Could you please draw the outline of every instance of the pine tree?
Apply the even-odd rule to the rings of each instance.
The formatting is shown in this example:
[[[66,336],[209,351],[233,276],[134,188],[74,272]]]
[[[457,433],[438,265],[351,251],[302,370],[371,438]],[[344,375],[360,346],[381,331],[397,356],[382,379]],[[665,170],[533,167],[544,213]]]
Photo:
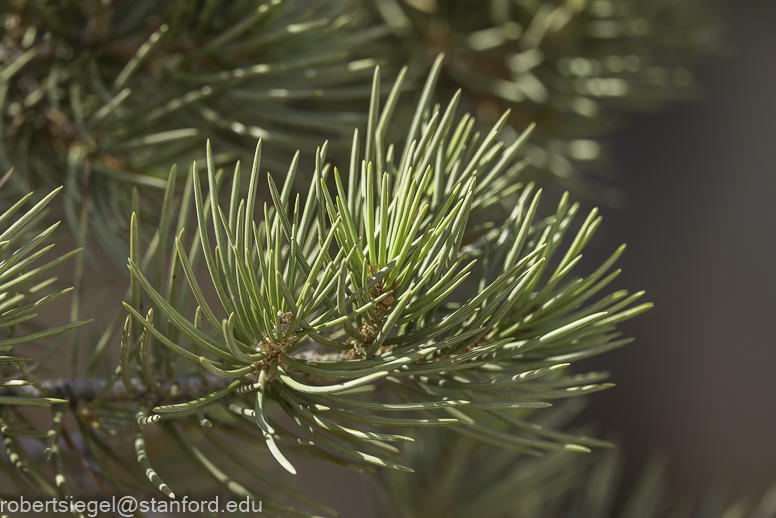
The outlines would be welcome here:
[[[383,516],[610,517],[620,463],[613,447],[590,427],[569,424],[580,409],[575,398],[611,387],[604,373],[571,373],[570,364],[628,344],[616,325],[649,309],[642,292],[607,291],[620,270],[612,270],[624,246],[593,271],[579,268],[580,256],[602,221],[596,209],[583,216],[569,194],[542,201],[551,166],[597,145],[588,138],[606,125],[597,109],[580,127],[566,112],[586,103],[568,85],[613,79],[575,69],[595,66],[613,48],[626,48],[642,62],[662,45],[705,47],[685,29],[698,23],[696,3],[592,2],[492,2],[490,15],[467,3],[272,0],[268,2],[70,2],[18,0],[6,8],[0,72],[3,190],[8,208],[0,220],[0,425],[6,455],[0,461],[7,481],[0,498],[155,498],[170,505],[197,494],[261,502],[267,516],[333,516],[337,512],[291,485],[300,456],[371,474]],[[94,341],[87,339],[81,293],[94,243],[129,271],[125,300]],[[622,517],[656,517],[683,510],[666,505],[656,464],[626,504]],[[622,59],[630,102],[670,98],[674,89],[630,68]],[[71,317],[65,325],[45,326],[35,312],[73,290]],[[44,261],[62,216],[83,248]],[[609,17],[634,34],[614,34],[604,46],[582,38]],[[675,26],[678,40],[654,42],[637,20]],[[478,68],[491,59],[515,72],[511,98],[499,73]],[[439,26],[445,27],[447,57],[435,55],[424,80],[418,71],[438,46]],[[61,286],[50,270],[71,262],[73,289]],[[710,516],[743,516],[744,507],[733,505]],[[676,85],[688,86],[686,74],[665,71]],[[475,119],[501,109],[488,128]],[[51,192],[33,205],[32,187]],[[546,119],[556,120],[558,133],[546,132]],[[528,118],[540,120],[538,140]],[[757,516],[774,515],[765,505]],[[579,181],[565,182],[578,193]],[[414,62],[399,70],[397,60]]]

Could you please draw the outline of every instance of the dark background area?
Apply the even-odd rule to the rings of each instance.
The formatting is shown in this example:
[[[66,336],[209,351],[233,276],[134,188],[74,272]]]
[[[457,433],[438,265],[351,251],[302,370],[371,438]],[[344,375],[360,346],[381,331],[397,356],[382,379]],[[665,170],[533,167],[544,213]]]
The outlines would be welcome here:
[[[729,56],[703,60],[696,76],[704,94],[700,102],[671,105],[661,112],[629,116],[624,127],[607,140],[617,173],[614,182],[625,191],[628,201],[624,209],[601,209],[605,219],[587,254],[591,264],[600,263],[620,242],[629,243],[620,265],[624,271],[616,282],[617,288],[644,289],[656,308],[622,326],[626,334],[637,337],[634,344],[580,364],[577,369],[609,370],[617,387],[589,398],[588,417],[622,434],[627,459],[626,482],[632,481],[652,456],[661,451],[668,459],[667,482],[674,496],[696,496],[723,487],[733,497],[759,496],[776,482],[776,349],[773,330],[776,296],[776,7],[774,0],[732,1],[725,4]]]

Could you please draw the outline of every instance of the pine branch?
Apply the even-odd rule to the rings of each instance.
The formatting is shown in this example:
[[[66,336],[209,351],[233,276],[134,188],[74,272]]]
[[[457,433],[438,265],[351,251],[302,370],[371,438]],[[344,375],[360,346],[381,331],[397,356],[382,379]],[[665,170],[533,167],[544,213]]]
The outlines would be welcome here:
[[[401,73],[381,114],[379,69],[375,73],[367,139],[362,148],[356,133],[346,189],[338,170],[325,164],[326,146],[319,149],[307,200],[290,201],[297,164],[294,160],[281,190],[269,175],[268,186],[274,207],[263,206],[264,220],[252,222],[263,146],[259,143],[250,176],[248,198],[239,198],[240,166],[235,167],[228,205],[221,206],[218,193],[224,175],[215,171],[210,146],[207,152],[207,195],[203,190],[196,162],[190,172],[198,231],[191,246],[184,243],[182,227],[168,261],[167,279],[184,277],[198,305],[193,322],[180,311],[178,295],[140,263],[140,244],[133,244],[129,265],[134,285],[148,296],[154,309],[145,318],[139,310],[142,298],[137,290],[125,307],[144,335],[167,347],[153,354],[144,345],[135,362],[159,368],[173,355],[233,382],[227,390],[210,394],[233,412],[254,418],[277,462],[292,474],[296,471],[276,445],[271,431],[278,421],[267,413],[268,402],[276,402],[303,431],[343,454],[384,467],[409,471],[389,455],[376,456],[341,442],[408,441],[406,436],[359,430],[339,423],[354,420],[379,425],[382,418],[341,408],[362,403],[336,394],[382,386],[404,401],[398,408],[428,411],[430,418],[389,421],[409,426],[444,423],[508,448],[537,455],[541,449],[588,451],[588,439],[557,435],[551,440],[534,440],[481,425],[480,412],[506,416],[509,408],[541,408],[544,400],[590,393],[611,386],[560,374],[570,361],[626,344],[613,333],[614,324],[649,309],[650,303],[628,308],[642,293],[617,292],[586,308],[582,304],[617,275],[603,276],[622,250],[589,278],[564,281],[601,219],[592,211],[564,255],[552,260],[578,208],[563,197],[554,217],[544,224],[534,222],[539,196],[530,185],[523,189],[510,217],[499,208],[522,170],[516,157],[531,128],[506,147],[495,139],[507,120],[507,113],[480,142],[462,129],[471,118],[465,116],[455,129],[456,95],[445,110],[431,106],[432,91],[441,69],[440,57],[429,75],[400,155],[382,141],[405,76]],[[217,297],[216,306],[209,302],[191,264],[193,246],[202,257]],[[477,278],[478,294],[460,299],[450,296],[472,272]],[[138,329],[125,342],[124,372],[134,369],[128,354],[133,341],[143,340]],[[154,325],[154,311],[160,311],[170,324],[166,332]],[[469,220],[491,222],[486,232],[475,230]],[[133,223],[131,242],[140,243],[141,230]],[[185,335],[194,347],[182,347],[179,337]],[[330,194],[327,176],[335,181],[336,191]],[[442,419],[432,412],[438,408],[450,415]],[[374,402],[369,408],[376,411],[389,408]],[[164,235],[168,230],[150,227],[153,234]],[[390,445],[381,446],[384,454],[395,450]],[[477,269],[471,259],[483,261]]]
[[[510,114],[506,112],[485,135],[472,132],[474,121],[468,114],[457,120],[458,93],[444,108],[431,102],[444,59],[440,55],[429,74],[403,142],[387,143],[387,130],[399,101],[406,72],[402,70],[383,105],[379,70],[375,68],[366,136],[355,130],[347,177],[327,161],[327,144],[318,149],[307,198],[293,194],[299,161],[295,157],[281,185],[268,174],[266,191],[273,204],[257,208],[263,143],[259,140],[249,178],[247,197],[241,196],[242,174],[239,162],[231,175],[216,169],[213,150],[208,142],[203,175],[195,161],[180,203],[176,195],[177,172],[173,166],[168,176],[158,217],[141,218],[139,193],[133,193],[128,264],[131,276],[123,328],[120,313],[91,352],[87,372],[105,364],[105,349],[120,329],[119,364],[107,380],[76,379],[41,381],[28,369],[5,390],[21,404],[55,404],[69,398],[85,441],[95,458],[109,451],[103,437],[135,431],[138,463],[154,487],[171,498],[185,480],[163,482],[149,460],[145,443],[155,429],[181,445],[197,467],[240,497],[260,498],[239,483],[195,443],[204,428],[215,434],[235,433],[265,447],[285,471],[297,474],[288,453],[302,453],[364,471],[373,466],[410,472],[394,442],[412,442],[412,436],[394,431],[438,425],[510,451],[539,456],[544,451],[586,452],[607,442],[546,428],[538,438],[531,417],[555,399],[579,396],[609,388],[604,376],[566,375],[568,364],[625,345],[616,325],[649,309],[651,304],[633,305],[643,294],[618,291],[593,300],[619,273],[608,273],[623,248],[588,276],[574,276],[581,254],[602,220],[594,209],[566,240],[580,206],[563,197],[549,218],[539,219],[540,192],[520,181],[526,163],[518,156],[533,127],[508,142],[498,140]],[[49,435],[28,423],[22,413],[5,409],[0,416],[4,435]],[[52,489],[41,474],[31,481],[43,490]],[[231,180],[228,202],[222,204],[221,187]],[[191,211],[197,216],[193,232],[187,231]],[[381,412],[401,412],[409,417],[387,417]],[[111,482],[118,493],[127,490],[122,483]],[[268,499],[281,512],[295,513]],[[66,481],[61,462],[54,469]],[[9,358],[22,366],[26,359]]]
[[[228,386],[230,379],[207,374],[204,378],[200,376],[175,377],[173,381],[159,377],[155,385],[149,386],[148,381],[142,378],[130,378],[131,391],[123,384],[117,384],[109,379],[70,378],[41,380],[36,385],[0,386],[0,397],[37,398],[57,398],[76,406],[94,401],[107,385],[112,385],[100,399],[105,403],[126,402],[135,402],[149,399],[160,405],[198,399]],[[315,362],[341,361],[347,359],[345,353],[317,352],[309,350],[293,355],[294,358]],[[3,400],[5,404],[14,404],[7,400]],[[5,382],[12,383],[13,379]]]
[[[197,375],[187,377],[178,377],[173,380],[159,379],[156,387],[152,390],[140,377],[129,380],[134,390],[128,390],[124,384],[115,384],[100,398],[104,403],[135,402],[149,399],[160,405],[198,399],[213,392],[224,388],[229,384],[229,380],[215,376],[207,376],[204,383]],[[68,378],[70,379],[52,379],[42,380],[38,386],[33,385],[9,387],[0,387],[0,397],[37,398],[57,398],[66,400],[72,405],[77,406],[93,402],[111,381],[107,379]]]

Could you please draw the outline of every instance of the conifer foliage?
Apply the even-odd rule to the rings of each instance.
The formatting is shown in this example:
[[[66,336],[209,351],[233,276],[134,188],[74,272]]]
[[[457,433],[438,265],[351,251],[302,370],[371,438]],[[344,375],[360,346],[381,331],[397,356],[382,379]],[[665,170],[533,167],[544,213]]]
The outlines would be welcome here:
[[[0,479],[15,487],[0,497],[181,499],[194,493],[260,501],[267,516],[333,516],[338,512],[293,485],[302,456],[375,476],[380,511],[393,517],[609,517],[620,463],[610,444],[591,428],[572,424],[581,397],[610,387],[607,372],[574,373],[571,364],[628,344],[617,325],[650,309],[641,291],[612,290],[623,245],[591,268],[580,261],[602,220],[596,209],[585,214],[568,193],[547,201],[544,171],[568,177],[571,159],[591,160],[598,144],[586,139],[607,125],[599,111],[668,98],[689,85],[685,57],[665,66],[650,61],[663,48],[698,49],[694,0],[678,1],[685,9],[639,1],[510,1],[437,3],[422,0],[246,1],[13,0],[1,9],[5,30],[0,47],[0,153],[2,214],[0,218],[0,433],[3,439]],[[82,299],[94,243],[128,274],[125,295],[112,320],[81,329],[90,308]],[[658,518],[666,509],[654,468],[624,510],[624,517]],[[65,218],[80,248],[49,259],[59,218]],[[42,308],[70,292],[75,287],[68,321],[51,325]],[[63,283],[51,276],[72,258],[72,276]],[[653,39],[661,23],[675,29],[669,41]],[[415,70],[396,66],[399,59],[415,63]],[[734,505],[725,517],[742,515]]]
[[[325,138],[340,138],[362,119],[346,102],[369,97],[368,83],[374,59],[359,59],[361,48],[385,32],[380,26],[365,27],[365,9],[353,0],[318,2],[307,0],[274,0],[267,2],[228,2],[180,0],[144,1],[129,0],[64,2],[13,0],[3,9],[5,32],[0,49],[0,105],[3,111],[0,168],[22,171],[13,178],[24,192],[39,185],[49,189],[64,184],[68,223],[77,234],[83,196],[88,196],[90,223],[105,249],[121,248],[113,234],[128,227],[129,197],[121,195],[136,186],[153,191],[163,190],[170,163],[199,156],[207,137],[219,147],[219,160],[233,160],[258,139],[273,142],[273,148],[291,150],[318,145]]]
[[[162,481],[143,445],[150,428],[171,436],[201,469],[226,485],[237,496],[264,498],[231,480],[195,442],[203,427],[216,446],[232,434],[262,442],[286,472],[297,473],[287,455],[298,450],[361,470],[373,466],[408,471],[395,444],[414,440],[411,436],[391,431],[439,425],[506,449],[535,456],[548,449],[583,452],[609,443],[540,426],[529,421],[532,413],[554,399],[578,396],[609,387],[597,376],[564,374],[569,363],[624,345],[615,325],[648,309],[650,304],[633,305],[643,292],[599,294],[619,273],[609,271],[623,248],[588,275],[576,275],[575,264],[601,221],[595,210],[568,236],[579,207],[564,196],[547,218],[538,217],[541,191],[518,181],[524,163],[515,158],[531,128],[507,146],[497,139],[508,113],[484,137],[467,130],[468,117],[457,118],[458,95],[443,109],[430,103],[442,60],[440,55],[429,76],[403,142],[386,143],[383,136],[400,97],[404,70],[381,105],[377,69],[365,139],[356,130],[346,176],[326,162],[326,145],[317,150],[315,170],[305,199],[291,189],[298,165],[295,159],[279,188],[271,175],[265,181],[273,203],[255,207],[260,186],[262,142],[257,148],[245,199],[238,194],[242,174],[239,162],[232,173],[216,170],[208,143],[204,175],[196,162],[174,218],[176,173],[172,170],[154,239],[142,239],[138,221],[139,199],[132,217],[129,265],[132,277],[118,369],[97,391],[68,387],[91,448],[107,448],[101,434],[136,432],[137,469],[170,498],[185,482]],[[500,210],[506,196],[517,196],[511,213]],[[510,429],[487,425],[490,415],[504,421]],[[222,205],[219,186],[229,183],[228,203]],[[217,304],[205,296],[205,281],[216,291]],[[243,459],[244,468],[256,473],[267,469]],[[207,277],[197,276],[197,262],[204,262]],[[63,387],[39,386],[57,394]],[[384,388],[393,396],[374,398]],[[42,476],[30,480],[45,488]],[[24,433],[46,435],[32,428]],[[279,513],[285,506],[270,503]]]
[[[538,131],[524,149],[532,161],[532,169],[526,172],[546,183],[559,181],[580,194],[615,204],[623,194],[592,176],[579,173],[599,170],[607,157],[599,135],[610,130],[623,113],[653,107],[668,101],[695,97],[696,89],[690,68],[700,54],[718,48],[720,29],[715,17],[715,4],[707,0],[595,0],[585,1],[485,0],[375,0],[375,7],[397,36],[408,60],[429,61],[440,51],[450,56],[444,65],[445,83],[464,90],[465,98],[475,100],[480,119],[493,121],[507,108],[511,109],[510,124],[515,127],[538,123]]]

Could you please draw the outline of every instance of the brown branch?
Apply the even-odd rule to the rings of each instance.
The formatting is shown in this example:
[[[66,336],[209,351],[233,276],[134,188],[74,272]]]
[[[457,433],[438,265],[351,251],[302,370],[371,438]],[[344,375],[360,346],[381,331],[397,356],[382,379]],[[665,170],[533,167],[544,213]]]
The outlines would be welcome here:
[[[140,401],[146,398],[152,398],[158,404],[197,399],[227,386],[233,380],[215,376],[207,376],[205,386],[198,376],[176,378],[171,384],[168,380],[159,380],[160,386],[159,390],[154,390],[138,378],[130,379],[135,392],[128,392],[123,383],[119,381],[115,383],[104,397],[102,401],[117,402]],[[23,397],[55,397],[68,400],[72,402],[87,403],[93,401],[108,382],[104,379],[90,379],[73,378],[63,379],[45,380],[41,382],[42,390],[31,385],[15,387],[6,387],[0,388],[0,395]]]
[[[166,379],[159,381],[159,389],[155,390],[138,377],[130,380],[135,391],[128,391],[119,379],[101,400],[107,402],[125,402],[140,401],[150,398],[158,405],[195,400],[225,387],[234,380],[217,376],[209,375],[205,378],[206,383],[204,386],[199,376],[176,377],[173,383]],[[106,385],[108,380],[100,379],[68,378],[62,379],[44,380],[40,382],[42,390],[32,385],[9,387],[0,387],[0,396],[33,397],[54,397],[68,400],[72,403],[88,403],[94,400]],[[341,361],[349,358],[348,351],[329,352],[320,347],[293,354],[293,358],[309,361]]]

